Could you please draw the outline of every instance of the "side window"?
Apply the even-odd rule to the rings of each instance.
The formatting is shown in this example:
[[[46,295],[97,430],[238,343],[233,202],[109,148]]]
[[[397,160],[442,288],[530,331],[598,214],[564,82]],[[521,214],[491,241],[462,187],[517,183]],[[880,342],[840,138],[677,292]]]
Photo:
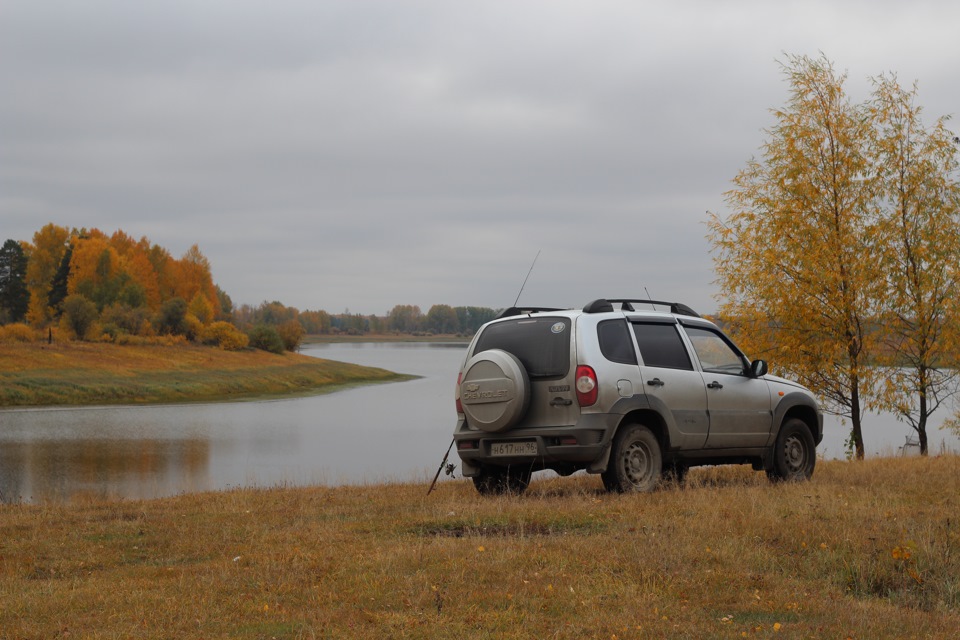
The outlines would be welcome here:
[[[645,366],[689,370],[693,369],[686,349],[675,325],[669,324],[633,324],[641,356]]]
[[[719,373],[737,375],[745,375],[746,362],[720,334],[707,329],[687,326],[685,330],[693,346],[702,367],[705,372]]]
[[[606,359],[613,362],[631,365],[637,365],[636,354],[628,332],[627,323],[623,320],[609,320],[599,323],[597,330],[600,349]]]

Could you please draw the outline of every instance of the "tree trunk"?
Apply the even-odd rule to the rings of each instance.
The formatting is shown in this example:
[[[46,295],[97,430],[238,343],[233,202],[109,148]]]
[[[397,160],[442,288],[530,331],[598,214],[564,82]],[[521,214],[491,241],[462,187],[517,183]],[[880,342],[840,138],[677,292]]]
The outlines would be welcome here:
[[[921,456],[928,456],[928,440],[926,430],[926,426],[928,415],[927,397],[926,370],[921,368],[921,385],[919,391],[919,414],[916,428],[919,437],[920,451]]]
[[[854,376],[851,383],[851,421],[852,425],[851,434],[855,450],[855,458],[858,460],[863,460],[865,456],[863,436],[862,432],[861,413],[862,415],[859,396],[859,381],[858,377]]]
[[[927,419],[928,415],[925,395],[921,394],[920,399],[920,411],[916,429],[918,433],[921,456],[928,456],[928,438],[926,428]]]

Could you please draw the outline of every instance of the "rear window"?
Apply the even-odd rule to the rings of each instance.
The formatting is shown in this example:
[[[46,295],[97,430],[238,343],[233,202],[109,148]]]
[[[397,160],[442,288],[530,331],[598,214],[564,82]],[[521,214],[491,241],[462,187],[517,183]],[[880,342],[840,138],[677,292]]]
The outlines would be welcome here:
[[[509,352],[518,358],[531,378],[551,378],[564,376],[568,373],[570,361],[570,320],[566,318],[550,317],[526,317],[489,325],[479,337],[474,353],[478,353],[492,349],[499,349]]]
[[[601,351],[605,358],[612,362],[633,365],[637,364],[636,354],[628,330],[626,320],[608,320],[598,324],[598,338]]]

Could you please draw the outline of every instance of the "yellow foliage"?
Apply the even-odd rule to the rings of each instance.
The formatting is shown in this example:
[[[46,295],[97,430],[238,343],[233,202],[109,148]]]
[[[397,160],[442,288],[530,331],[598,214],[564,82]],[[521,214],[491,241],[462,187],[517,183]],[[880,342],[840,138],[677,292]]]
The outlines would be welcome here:
[[[0,342],[8,343],[19,342],[31,342],[38,341],[43,337],[40,332],[26,324],[20,323],[15,323],[6,325],[0,326]]]
[[[31,325],[39,327],[45,325],[53,315],[47,303],[52,281],[59,267],[71,233],[65,228],[49,223],[34,234],[32,244],[25,245],[28,261],[26,276],[27,287],[30,294],[30,300],[27,318]]]
[[[214,314],[213,306],[207,297],[203,293],[198,291],[191,300],[188,306],[188,313],[192,314],[204,325],[208,324],[213,320]]]
[[[115,249],[110,246],[107,239],[100,232],[88,237],[76,238],[70,264],[70,271],[67,290],[69,294],[80,293],[87,295],[96,287],[103,284],[107,280],[115,276],[119,266],[119,257]]]
[[[753,159],[734,179],[735,188],[725,195],[733,213],[725,219],[712,215],[709,223],[719,281],[729,299],[720,308],[743,347],[809,385],[825,399],[830,408],[841,411],[860,397],[867,398],[874,374],[864,359],[874,348],[865,324],[875,311],[883,284],[869,250],[876,234],[876,206],[862,145],[869,135],[860,112],[847,101],[843,88],[844,77],[835,75],[829,62],[804,58],[793,59],[784,71],[791,85],[791,100],[786,108],[774,111],[778,122],[767,134],[762,163]],[[862,409],[857,405],[855,423]]]
[[[245,349],[249,343],[249,339],[247,335],[228,322],[220,321],[212,323],[203,329],[202,336],[202,342],[209,344],[214,344],[225,350],[234,351]]]
[[[204,326],[202,322],[194,315],[188,312],[184,318],[184,324],[186,328],[185,335],[187,339],[193,341],[199,339],[202,334]]]
[[[211,305],[214,317],[220,311],[219,300],[212,278],[209,261],[201,252],[197,245],[193,245],[180,260],[175,262],[174,270],[176,274],[174,289],[175,295],[187,300],[193,300],[198,293],[203,294]]]
[[[922,127],[914,91],[903,91],[892,78],[876,79],[873,101],[860,105],[852,104],[844,91],[845,76],[836,74],[829,60],[791,56],[782,68],[791,88],[787,106],[773,111],[777,123],[767,131],[761,159],[749,161],[725,196],[732,213],[724,218],[711,213],[708,223],[718,280],[725,296],[719,313],[746,352],[771,360],[771,367],[800,380],[823,398],[827,409],[851,420],[856,456],[863,457],[861,418],[864,411],[877,407],[894,411],[915,428],[926,421],[924,397],[934,397],[952,381],[936,373],[960,345],[957,265],[960,260],[960,195],[955,148],[941,118],[932,130]]]
[[[161,303],[160,289],[157,274],[146,253],[137,245],[121,256],[121,268],[137,283],[144,287],[147,307],[153,311],[157,311]]]

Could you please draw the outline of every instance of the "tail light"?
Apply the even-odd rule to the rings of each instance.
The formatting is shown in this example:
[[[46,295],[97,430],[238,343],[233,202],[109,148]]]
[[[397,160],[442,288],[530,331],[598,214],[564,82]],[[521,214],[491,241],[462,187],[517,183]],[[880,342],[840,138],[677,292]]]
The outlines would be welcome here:
[[[579,365],[576,370],[576,381],[575,381],[577,400],[581,407],[587,407],[596,403],[598,398],[598,387],[597,378],[595,372],[591,367],[584,365]]]
[[[463,408],[461,400],[460,389],[460,384],[462,380],[462,371],[458,375],[457,383],[455,393],[455,398],[456,410],[458,414],[463,414]]]

